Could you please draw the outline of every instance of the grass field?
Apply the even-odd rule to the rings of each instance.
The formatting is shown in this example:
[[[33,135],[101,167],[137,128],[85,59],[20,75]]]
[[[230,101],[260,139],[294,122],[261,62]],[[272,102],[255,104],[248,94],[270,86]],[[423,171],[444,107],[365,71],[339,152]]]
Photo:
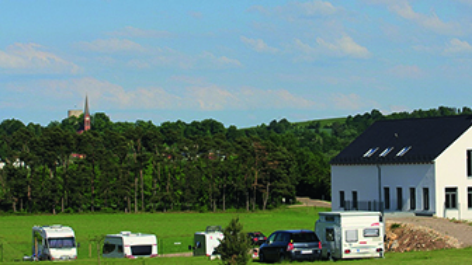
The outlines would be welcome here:
[[[31,254],[31,227],[35,225],[58,224],[69,225],[75,229],[77,240],[81,245],[79,249],[79,258],[73,264],[97,264],[97,250],[93,239],[109,233],[115,233],[126,230],[134,232],[153,233],[159,237],[159,250],[161,254],[180,252],[187,252],[187,246],[192,243],[193,235],[196,231],[203,231],[207,225],[219,225],[226,226],[233,217],[239,217],[246,231],[261,231],[267,235],[278,229],[313,229],[319,211],[325,211],[330,209],[316,209],[309,206],[289,209],[281,209],[267,212],[245,213],[180,213],[136,214],[89,214],[17,216],[8,216],[0,217],[0,242],[3,246],[3,258],[4,264],[19,264],[14,260],[20,260],[26,254]],[[472,249],[467,249],[459,249],[424,252],[398,253],[387,253],[385,259],[346,261],[340,262],[344,264],[423,264],[428,263],[441,264],[471,264]],[[130,260],[101,259],[101,264],[219,264],[219,261],[210,261],[205,257],[171,257],[150,259]],[[92,256],[89,258],[89,246],[92,250]],[[308,262],[296,264],[311,264]],[[320,263],[332,263],[330,262],[316,262]]]

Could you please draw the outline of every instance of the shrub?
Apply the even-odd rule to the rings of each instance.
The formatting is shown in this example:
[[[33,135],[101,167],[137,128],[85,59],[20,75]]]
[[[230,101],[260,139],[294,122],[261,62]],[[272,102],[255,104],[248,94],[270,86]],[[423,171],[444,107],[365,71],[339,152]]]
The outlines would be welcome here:
[[[249,240],[245,233],[242,231],[243,227],[239,222],[239,218],[233,218],[230,222],[228,226],[224,230],[224,237],[220,245],[217,250],[221,257],[223,264],[228,265],[237,265],[247,264],[250,259],[249,251],[251,247]]]

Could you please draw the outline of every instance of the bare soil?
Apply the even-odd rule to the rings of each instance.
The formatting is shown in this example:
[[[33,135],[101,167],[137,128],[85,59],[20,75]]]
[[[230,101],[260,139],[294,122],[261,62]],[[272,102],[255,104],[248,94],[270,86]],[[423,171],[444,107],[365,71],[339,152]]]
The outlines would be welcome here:
[[[431,217],[423,217],[413,216],[411,217],[395,217],[387,218],[386,223],[387,236],[386,241],[386,249],[392,251],[396,251],[400,252],[416,250],[426,250],[450,248],[460,248],[472,246],[472,226],[465,222],[455,221],[443,218]]]

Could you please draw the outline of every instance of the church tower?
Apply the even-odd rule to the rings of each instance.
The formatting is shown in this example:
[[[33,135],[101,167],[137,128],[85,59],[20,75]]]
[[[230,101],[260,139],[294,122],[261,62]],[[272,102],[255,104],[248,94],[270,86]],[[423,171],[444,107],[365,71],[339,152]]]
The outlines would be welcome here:
[[[88,96],[86,96],[85,102],[84,119],[84,131],[87,131],[91,129],[91,123],[89,110],[88,101]]]

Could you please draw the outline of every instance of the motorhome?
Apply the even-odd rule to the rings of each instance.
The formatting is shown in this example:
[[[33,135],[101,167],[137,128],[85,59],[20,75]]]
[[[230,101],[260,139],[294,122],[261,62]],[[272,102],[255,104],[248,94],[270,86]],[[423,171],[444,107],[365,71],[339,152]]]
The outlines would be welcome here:
[[[50,226],[34,226],[32,229],[32,256],[34,260],[75,260],[77,257],[77,250],[74,231],[71,227],[59,225],[52,225]]]
[[[319,212],[319,219],[315,224],[315,231],[322,242],[322,258],[335,260],[338,259],[353,259],[364,258],[383,257],[384,253],[384,238],[385,228],[381,212],[371,212],[353,211],[351,212]]]
[[[224,236],[221,226],[208,226],[204,232],[196,232],[194,235],[194,241],[193,252],[194,256],[198,256],[202,255],[211,256],[213,255],[216,249],[220,244],[220,240],[223,240]]]
[[[155,235],[151,234],[131,233],[130,231],[123,231],[118,234],[109,234],[105,236],[102,255],[105,258],[128,258],[130,259],[146,257],[157,257],[158,253],[158,248],[157,239]]]

